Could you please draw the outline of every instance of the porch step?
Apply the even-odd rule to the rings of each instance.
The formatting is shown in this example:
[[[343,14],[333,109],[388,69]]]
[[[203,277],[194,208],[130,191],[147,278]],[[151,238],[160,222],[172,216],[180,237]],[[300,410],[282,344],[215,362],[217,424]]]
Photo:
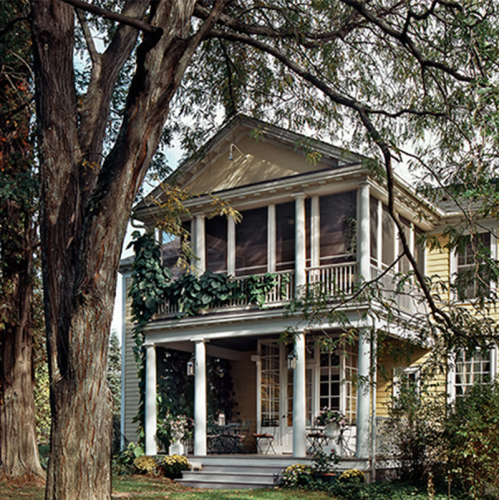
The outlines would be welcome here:
[[[274,486],[274,476],[280,473],[282,469],[292,464],[297,463],[297,459],[290,457],[275,456],[255,457],[219,456],[215,457],[188,457],[191,462],[203,465],[200,471],[184,471],[182,479],[176,480],[181,484],[192,487],[212,489],[235,489],[268,488]],[[299,462],[310,463],[310,459],[300,459]]]
[[[196,464],[201,464],[201,470],[183,472],[183,478],[176,481],[186,486],[210,489],[234,489],[267,488],[274,486],[274,477],[287,467],[296,463],[311,464],[311,458],[298,458],[278,456],[255,456],[251,457],[230,455],[230,456],[188,457],[189,461]],[[339,471],[355,468],[367,472],[367,462],[363,460],[343,460],[337,465]]]

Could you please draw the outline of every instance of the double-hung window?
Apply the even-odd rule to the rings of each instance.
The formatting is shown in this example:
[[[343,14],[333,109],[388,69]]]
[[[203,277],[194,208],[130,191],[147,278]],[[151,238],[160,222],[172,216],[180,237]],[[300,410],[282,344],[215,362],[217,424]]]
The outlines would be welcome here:
[[[455,282],[458,299],[462,301],[476,298],[480,295],[488,295],[490,291],[491,276],[487,266],[484,260],[485,256],[491,255],[491,237],[490,233],[482,233],[468,236],[466,242],[457,254],[457,274]]]

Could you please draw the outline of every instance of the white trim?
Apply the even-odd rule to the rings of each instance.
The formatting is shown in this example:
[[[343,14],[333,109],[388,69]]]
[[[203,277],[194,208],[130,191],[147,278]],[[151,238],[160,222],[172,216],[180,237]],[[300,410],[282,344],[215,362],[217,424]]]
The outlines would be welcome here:
[[[227,220],[227,274],[230,276],[235,276],[236,251],[235,232],[235,221],[233,217],[229,216]]]
[[[153,456],[157,454],[157,444],[156,440],[157,426],[157,410],[156,406],[157,392],[157,383],[156,348],[154,344],[145,344],[146,354],[146,361],[145,400],[145,454],[149,456]]]

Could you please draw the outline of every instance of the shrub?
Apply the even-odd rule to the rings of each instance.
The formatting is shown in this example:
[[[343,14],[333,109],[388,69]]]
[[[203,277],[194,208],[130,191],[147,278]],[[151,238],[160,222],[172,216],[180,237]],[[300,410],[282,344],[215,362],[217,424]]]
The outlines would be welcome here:
[[[382,431],[384,452],[389,458],[394,458],[398,462],[400,479],[417,483],[426,481],[427,474],[438,466],[442,461],[445,454],[445,444],[442,439],[442,423],[445,414],[446,402],[438,396],[425,394],[423,389],[423,396],[419,395],[416,386],[402,384],[400,388],[400,395],[392,398],[389,410],[389,419],[383,423]]]
[[[165,476],[171,479],[180,478],[183,470],[187,470],[191,467],[186,457],[178,455],[173,455],[171,456],[165,456],[160,463],[160,467],[162,471]]]
[[[454,472],[454,477],[465,489],[469,491],[472,498],[499,498],[499,478],[497,466],[499,462],[499,387],[497,382],[492,384],[478,384],[473,386],[465,396],[457,398],[454,406],[449,413],[445,426],[445,437],[448,444],[448,460],[450,469]]]
[[[365,476],[363,472],[359,470],[355,469],[350,469],[345,471],[340,475],[339,480],[340,481],[344,483],[354,483],[358,484],[365,483]]]
[[[139,445],[133,444],[135,443],[130,443],[127,448],[126,448],[121,452],[116,460],[113,464],[113,472],[119,475],[126,475],[134,473],[135,471],[134,461],[135,459],[144,455],[144,449]]]
[[[154,475],[158,475],[159,471],[156,461],[153,457],[144,455],[139,457],[135,458],[133,463],[137,473],[142,474]]]
[[[313,476],[312,477],[313,471],[310,466],[302,464],[293,464],[285,469],[282,476],[282,485],[289,487],[299,487],[308,486],[312,482]]]

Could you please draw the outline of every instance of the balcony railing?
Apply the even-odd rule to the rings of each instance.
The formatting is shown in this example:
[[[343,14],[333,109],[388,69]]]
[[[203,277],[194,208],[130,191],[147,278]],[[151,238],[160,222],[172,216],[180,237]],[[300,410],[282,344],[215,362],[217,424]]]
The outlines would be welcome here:
[[[325,266],[311,267],[306,269],[307,284],[312,284],[320,289],[321,294],[333,297],[339,294],[348,294],[352,293],[354,287],[358,281],[357,266],[357,262],[346,262],[348,263],[333,264]]]
[[[371,265],[371,279],[373,280],[377,278],[379,279],[381,294],[384,299],[389,301],[397,308],[412,313],[423,313],[427,310],[425,304],[421,302],[421,292],[411,282],[407,281],[400,286],[397,284],[398,278],[392,273],[388,273],[382,276],[383,270]]]
[[[294,296],[295,284],[294,275],[294,271],[280,271],[282,272],[271,273],[276,276],[277,282],[276,286],[266,295],[265,303],[265,307],[278,307],[291,300]],[[232,279],[238,283],[242,298],[233,300],[223,304],[216,305],[213,309],[222,310],[238,310],[251,307],[244,295],[246,285],[245,277],[236,277]],[[164,302],[158,309],[157,317],[162,317],[180,315],[179,303],[174,303]],[[255,275],[263,280],[264,274]]]
[[[339,296],[348,295],[354,292],[355,287],[358,283],[358,262],[345,262],[330,265],[306,268],[306,285],[313,285],[315,290],[323,296],[333,299]],[[394,274],[390,273],[380,277],[380,284],[381,294],[384,299],[392,302],[394,307],[411,313],[424,312],[424,305],[419,302],[419,295],[415,286],[410,283],[406,283],[401,287],[397,287]],[[264,308],[281,307],[295,297],[295,275],[293,271],[283,271],[275,273],[277,280],[277,284],[266,296]],[[239,285],[242,297],[224,304],[215,305],[211,310],[232,311],[253,308],[244,295],[246,283],[245,277],[237,277],[233,278]],[[166,302],[159,308],[157,317],[169,317],[179,315],[179,307],[177,303],[171,304]],[[379,277],[382,273],[381,269],[371,266],[371,280]],[[263,279],[264,274],[256,275]]]

